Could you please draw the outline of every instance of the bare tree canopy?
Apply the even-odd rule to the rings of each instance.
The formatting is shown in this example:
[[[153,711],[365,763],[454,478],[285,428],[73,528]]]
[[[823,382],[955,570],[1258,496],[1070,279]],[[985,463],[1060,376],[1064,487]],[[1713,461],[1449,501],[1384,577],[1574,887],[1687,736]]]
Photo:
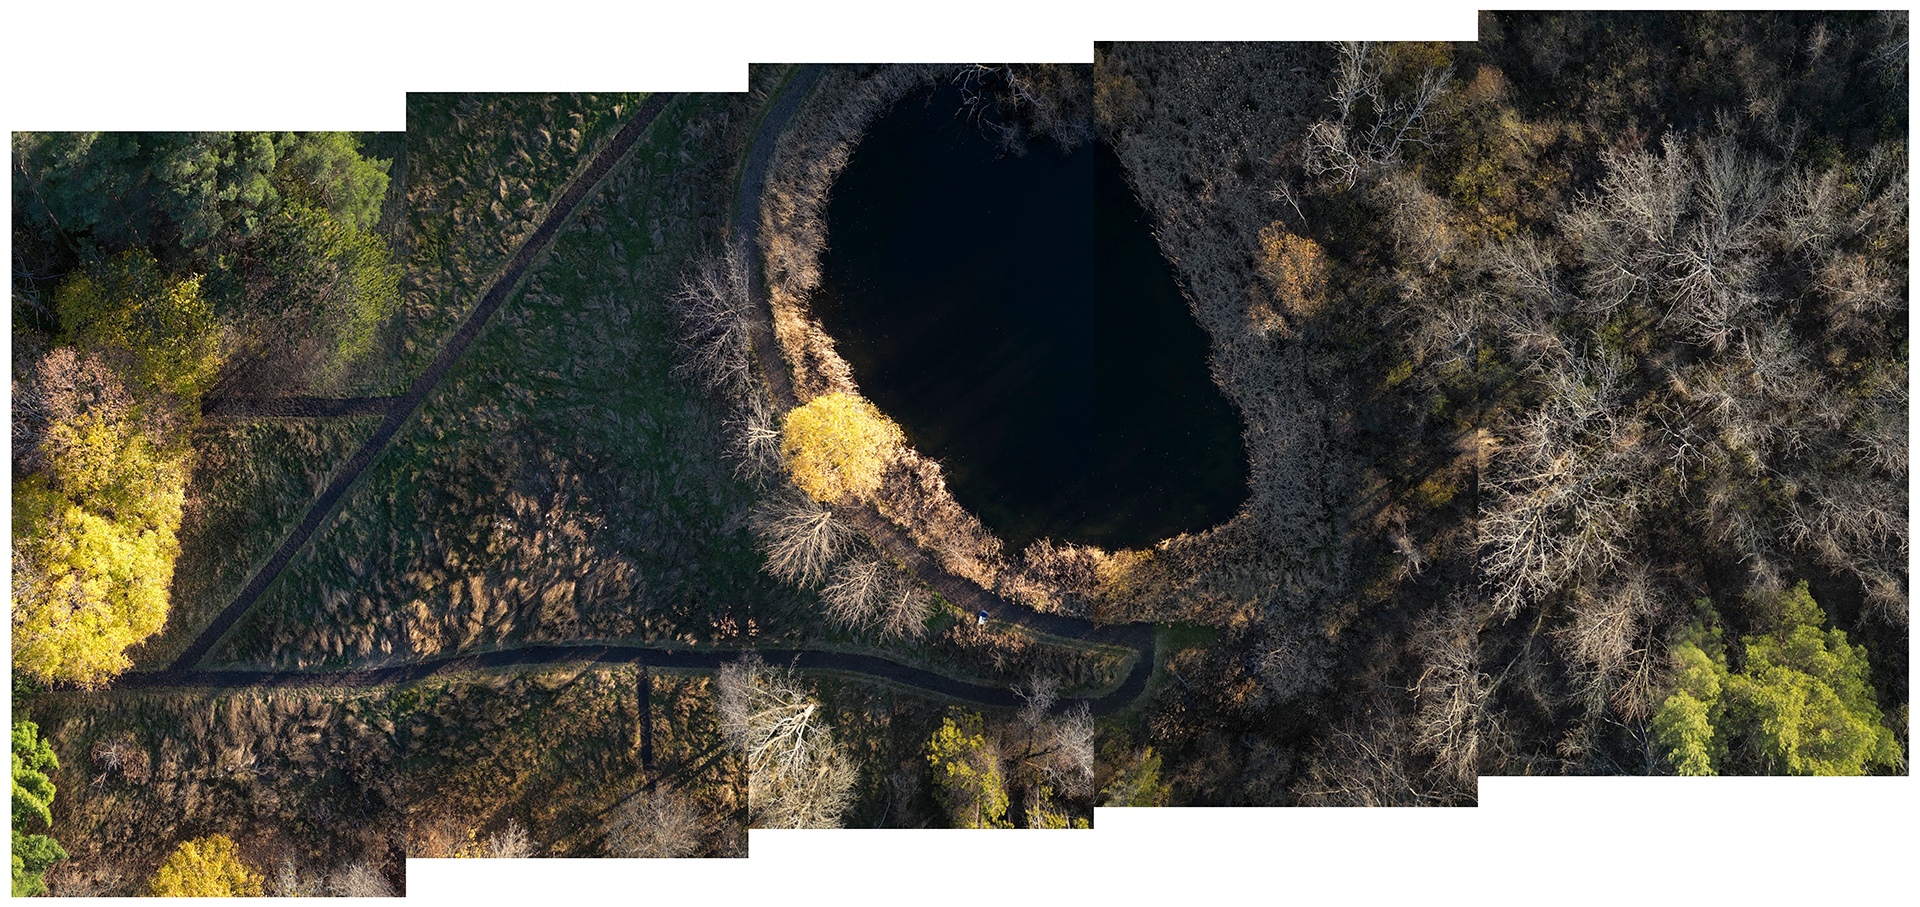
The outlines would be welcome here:
[[[749,775],[749,809],[755,828],[838,828],[858,773],[853,764],[835,743],[831,726],[825,722],[820,703],[803,686],[792,670],[770,670],[757,656],[751,655],[721,668],[716,703],[725,739],[746,755]]]

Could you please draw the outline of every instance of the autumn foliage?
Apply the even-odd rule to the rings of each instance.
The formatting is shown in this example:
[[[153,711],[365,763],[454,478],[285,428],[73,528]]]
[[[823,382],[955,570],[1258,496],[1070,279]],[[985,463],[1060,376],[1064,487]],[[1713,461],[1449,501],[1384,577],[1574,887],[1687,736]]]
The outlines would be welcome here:
[[[183,842],[159,868],[150,884],[151,895],[158,897],[212,897],[263,896],[263,878],[240,861],[233,841],[223,834]]]
[[[1290,322],[1311,317],[1319,311],[1326,278],[1326,265],[1322,248],[1311,239],[1290,233],[1276,222],[1261,230],[1259,240],[1258,270],[1272,292],[1272,303],[1263,298],[1254,303],[1251,314],[1255,328],[1264,331],[1283,329]]]
[[[796,485],[814,499],[825,502],[835,500],[844,494],[860,500],[869,499],[880,486],[882,476],[904,442],[903,432],[871,403],[846,393],[828,393],[787,414],[780,448]]]

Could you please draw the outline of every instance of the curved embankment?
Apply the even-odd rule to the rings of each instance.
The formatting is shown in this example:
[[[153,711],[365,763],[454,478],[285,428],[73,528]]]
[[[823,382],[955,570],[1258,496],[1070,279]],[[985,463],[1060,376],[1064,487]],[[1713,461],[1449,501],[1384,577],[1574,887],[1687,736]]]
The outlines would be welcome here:
[[[970,614],[985,610],[994,618],[1052,636],[1132,649],[1137,655],[1127,678],[1117,690],[1092,702],[1097,713],[1112,714],[1142,694],[1156,657],[1154,630],[1151,624],[1103,625],[1086,620],[1045,613],[1009,601],[967,579],[948,572],[871,505],[836,507],[838,515],[865,531],[882,550],[901,562],[941,595]],[[741,178],[732,229],[736,244],[756,255],[761,199],[774,145],[821,72],[821,64],[807,64],[792,76],[757,130]],[[779,411],[798,406],[784,359],[775,338],[770,303],[764,291],[760,267],[749,267],[750,330],[755,356]],[[1017,702],[1009,691],[994,690],[996,705]]]
[[[221,402],[218,415],[264,417],[363,413],[385,416],[379,428],[332,481],[295,530],[241,592],[166,671],[123,674],[113,685],[114,690],[378,687],[473,670],[546,665],[636,665],[646,668],[716,670],[742,651],[672,649],[629,645],[540,645],[358,670],[326,671],[199,670],[194,667],[258,599],[464,351],[579,202],[643,134],[673,95],[655,94],[570,186],[429,367],[401,397],[349,401]],[[1133,650],[1136,656],[1127,675],[1113,691],[1087,701],[1094,715],[1112,715],[1136,702],[1155,666],[1153,627],[1146,624],[1111,626],[1036,611],[1007,601],[969,581],[945,571],[872,507],[848,508],[840,512],[946,598],[970,612],[986,610],[996,618],[1043,634]],[[886,681],[985,706],[1014,708],[1022,702],[1011,689],[970,683],[873,655],[801,649],[754,649],[764,659],[802,669],[842,672]],[[758,204],[774,142],[820,74],[819,65],[807,65],[791,78],[757,131],[742,178],[733,233],[750,248],[757,233]],[[784,364],[779,361],[757,268],[752,270],[755,348],[776,398],[790,408],[795,403]]]

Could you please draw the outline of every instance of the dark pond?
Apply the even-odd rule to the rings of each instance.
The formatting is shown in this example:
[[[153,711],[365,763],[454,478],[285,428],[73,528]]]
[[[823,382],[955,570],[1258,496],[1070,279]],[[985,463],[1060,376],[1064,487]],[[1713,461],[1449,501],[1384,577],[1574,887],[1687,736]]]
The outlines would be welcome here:
[[[1206,334],[1193,319],[1112,151],[1095,142],[1066,155],[1053,143],[1034,139],[1023,157],[999,155],[997,143],[958,115],[961,96],[951,87],[909,98],[873,126],[837,182],[827,208],[830,243],[814,308],[867,396],[902,425],[917,450],[943,463],[952,494],[1014,549],[1041,537],[1113,547],[1142,547],[1181,532],[1203,530],[1230,518],[1248,494],[1240,417],[1209,377]]]

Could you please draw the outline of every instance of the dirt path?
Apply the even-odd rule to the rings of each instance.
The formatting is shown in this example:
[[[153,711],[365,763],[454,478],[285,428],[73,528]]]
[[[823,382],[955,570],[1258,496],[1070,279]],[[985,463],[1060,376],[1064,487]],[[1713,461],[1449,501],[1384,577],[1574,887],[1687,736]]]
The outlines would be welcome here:
[[[349,488],[379,455],[477,336],[489,317],[499,308],[538,256],[545,250],[573,210],[640,138],[675,94],[665,93],[650,95],[640,109],[554,203],[533,235],[520,246],[506,267],[430,365],[388,409],[375,432],[334,477],[290,535],[224,610],[213,620],[169,668],[175,672],[191,669],[239,621],[326,519]]]
[[[361,415],[389,415],[404,398],[395,396],[352,398],[325,398],[301,396],[256,398],[240,397],[223,397],[203,401],[201,411],[203,418],[233,420],[287,418],[330,418]]]
[[[434,677],[487,669],[548,666],[640,666],[643,670],[670,669],[713,671],[744,653],[730,650],[680,650],[643,646],[586,644],[580,645],[539,645],[367,669],[332,671],[173,670],[124,674],[111,686],[114,691],[340,688],[366,689],[416,682]],[[1023,703],[1010,689],[970,683],[873,655],[803,649],[763,648],[754,650],[761,658],[775,665],[793,665],[802,670],[840,672],[891,682],[979,705],[1018,708]],[[1118,689],[1088,702],[1095,715],[1112,715],[1133,702],[1151,672],[1151,660],[1140,659]]]

